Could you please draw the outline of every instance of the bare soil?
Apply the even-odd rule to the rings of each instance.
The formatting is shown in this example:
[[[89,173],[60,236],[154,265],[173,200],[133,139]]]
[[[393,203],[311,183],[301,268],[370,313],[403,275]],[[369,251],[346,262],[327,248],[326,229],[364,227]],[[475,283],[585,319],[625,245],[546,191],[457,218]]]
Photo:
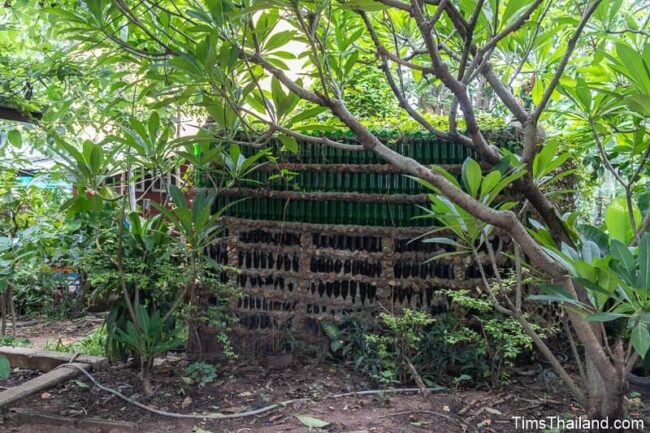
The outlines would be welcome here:
[[[517,428],[513,417],[520,416],[530,419],[551,416],[577,417],[583,413],[565,392],[561,384],[542,368],[540,374],[516,375],[508,387],[500,390],[447,390],[429,395],[384,393],[379,395],[326,398],[332,394],[378,388],[367,377],[355,372],[351,366],[317,361],[313,359],[298,359],[289,370],[269,373],[257,365],[241,362],[233,362],[219,366],[219,379],[201,389],[186,382],[182,376],[188,362],[183,355],[171,355],[155,367],[153,380],[155,392],[149,399],[141,394],[136,370],[122,364],[116,364],[94,374],[99,382],[147,405],[170,412],[189,413],[233,413],[263,407],[278,401],[302,397],[306,400],[256,416],[219,421],[175,419],[159,416],[135,407],[95,387],[84,377],[69,381],[49,390],[44,394],[30,396],[15,405],[19,410],[82,419],[87,417],[135,422],[139,432],[150,433],[207,433],[303,433],[310,430],[295,416],[305,415],[330,423],[325,428],[313,430],[328,432],[385,433],[427,432],[438,433],[541,431]],[[31,433],[69,433],[96,432],[119,433],[118,429],[88,427],[84,429],[30,422],[17,418],[11,409],[3,409],[0,432]],[[646,426],[650,426],[650,405],[632,397],[630,401],[631,418],[646,418]],[[83,329],[69,325],[56,331],[64,334],[69,329]],[[93,330],[86,326],[81,336]]]

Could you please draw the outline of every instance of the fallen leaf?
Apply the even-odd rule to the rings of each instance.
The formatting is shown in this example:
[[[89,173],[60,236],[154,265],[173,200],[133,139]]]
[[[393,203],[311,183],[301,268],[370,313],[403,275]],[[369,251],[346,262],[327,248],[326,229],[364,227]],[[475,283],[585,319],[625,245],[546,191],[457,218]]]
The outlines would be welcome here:
[[[213,433],[209,431],[201,428],[199,427],[195,427],[193,430],[194,433]]]
[[[488,418],[486,419],[485,419],[479,423],[478,422],[477,427],[490,426],[492,424],[492,420]]]
[[[40,397],[40,398],[44,400],[48,400],[52,398],[52,395],[48,392],[43,392]]]
[[[181,404],[181,408],[184,409],[188,407],[192,404],[193,401],[192,401],[191,397],[187,396],[182,402]]]
[[[75,380],[75,382],[78,387],[82,389],[87,389],[90,387],[87,384],[79,380]]]
[[[448,405],[444,405],[442,408],[443,411],[446,412],[450,412],[450,407]]]
[[[302,423],[306,426],[310,428],[322,428],[328,426],[330,423],[319,419],[308,416],[302,415],[295,415],[296,418]]]

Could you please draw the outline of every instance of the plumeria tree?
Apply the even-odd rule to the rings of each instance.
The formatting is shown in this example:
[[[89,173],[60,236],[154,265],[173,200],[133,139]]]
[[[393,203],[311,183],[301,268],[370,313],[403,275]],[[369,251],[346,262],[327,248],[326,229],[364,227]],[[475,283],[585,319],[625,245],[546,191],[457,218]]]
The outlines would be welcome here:
[[[643,276],[648,269],[646,232],[650,223],[642,195],[648,174],[649,139],[646,127],[650,108],[650,47],[647,43],[648,6],[629,1],[563,1],[525,0],[460,2],[445,0],[252,1],[206,0],[160,1],[98,0],[69,2],[42,9],[60,35],[76,42],[70,51],[81,58],[98,58],[98,64],[116,64],[123,94],[133,95],[142,105],[210,115],[217,127],[199,132],[196,140],[243,141],[260,148],[276,138],[289,150],[295,150],[298,142],[312,142],[352,152],[368,149],[406,174],[424,181],[433,188],[434,210],[455,212],[456,219],[477,221],[477,243],[494,229],[505,231],[514,241],[516,250],[550,282],[542,300],[558,302],[564,307],[582,354],[585,374],[579,380],[568,374],[528,323],[521,302],[511,301],[507,290],[495,290],[492,297],[496,309],[519,320],[570,390],[591,416],[623,417],[627,374],[638,357],[647,355],[649,306],[644,297],[631,299],[630,292],[648,290]],[[349,85],[371,66],[400,111],[395,115],[442,139],[456,141],[476,152],[484,165],[467,164],[465,180],[459,184],[438,167],[427,167],[401,154],[380,140],[348,104],[355,100]],[[586,152],[615,177],[623,197],[612,205],[605,228],[579,226],[573,215],[563,215],[550,196],[555,180],[570,156],[569,149],[579,158]],[[484,110],[508,119],[518,131],[522,148],[515,153],[491,145],[477,119]],[[355,135],[354,145],[307,132],[311,119],[328,115]],[[504,205],[486,192],[503,179],[522,202],[517,209]],[[624,320],[628,331],[609,336],[599,320]],[[445,128],[432,120],[431,111],[449,117]],[[54,117],[42,123],[54,126],[61,120]],[[630,257],[636,262],[633,269],[625,263]],[[570,149],[565,145],[571,137],[576,145]]]

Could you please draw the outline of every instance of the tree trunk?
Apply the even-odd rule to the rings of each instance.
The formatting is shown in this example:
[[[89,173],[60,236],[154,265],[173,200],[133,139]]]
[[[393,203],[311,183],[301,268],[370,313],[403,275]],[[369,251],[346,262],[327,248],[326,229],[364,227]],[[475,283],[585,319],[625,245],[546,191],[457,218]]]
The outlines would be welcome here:
[[[140,363],[140,369],[139,378],[141,382],[143,394],[148,397],[153,395],[153,388],[150,377],[150,373],[151,367],[153,363],[153,359],[147,358],[148,359],[141,358]]]
[[[627,394],[628,385],[624,372],[617,369],[616,374],[605,377],[598,370],[590,358],[586,355],[585,363],[587,378],[587,391],[588,399],[586,408],[589,419],[608,420],[610,428],[606,431],[617,431],[612,428],[615,420],[620,420],[625,418],[625,394]],[[598,338],[603,338],[602,334],[599,328],[592,326],[591,328]]]
[[[627,380],[618,376],[604,378],[595,367],[588,357],[586,357],[587,390],[588,396],[586,411],[589,419],[608,420],[610,428],[605,431],[614,431],[613,426],[614,421],[624,419],[625,415],[624,398],[627,391]]]

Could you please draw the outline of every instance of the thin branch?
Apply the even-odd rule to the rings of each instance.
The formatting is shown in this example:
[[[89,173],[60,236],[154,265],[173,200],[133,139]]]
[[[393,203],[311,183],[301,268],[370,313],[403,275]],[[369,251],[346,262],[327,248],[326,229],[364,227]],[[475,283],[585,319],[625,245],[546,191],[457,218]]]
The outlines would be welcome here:
[[[459,67],[457,78],[464,81],[465,71],[466,65],[470,54],[472,50],[472,45],[475,28],[483,6],[485,0],[478,0],[478,4],[476,6],[472,16],[468,24],[467,35],[465,39],[464,47]],[[470,67],[469,71],[470,73],[472,69]]]
[[[113,0],[113,4],[120,10],[125,17],[135,25],[144,31],[151,39],[157,43],[166,50],[166,54],[172,54],[177,56],[181,54],[172,48],[164,42],[159,38],[152,32],[133,14],[131,10],[126,3],[122,0]]]
[[[500,32],[489,40],[479,51],[478,58],[497,46],[498,42],[499,42],[510,34],[515,32],[521,28],[532,14],[542,2],[544,0],[535,0],[526,10],[523,14],[518,17],[514,22],[507,26]]]
[[[265,119],[261,116],[254,112],[243,107],[242,110],[255,117],[259,120],[268,124],[272,129],[270,130],[276,130],[282,132],[299,140],[314,143],[323,144],[333,148],[350,151],[363,151],[364,147],[361,145],[352,145],[338,142],[322,136],[312,136],[296,132],[280,125],[270,120]]]
[[[388,83],[399,102],[400,107],[404,109],[408,114],[430,132],[440,138],[449,139],[449,135],[435,128],[409,104],[405,97],[400,91],[396,84],[389,66],[386,60],[387,54],[387,50],[383,49],[373,25],[365,12],[359,12],[360,15],[364,22],[377,49],[382,64],[381,68],[386,76]],[[465,144],[471,144],[471,140],[466,140],[470,142]]]
[[[584,28],[593,14],[600,4],[602,0],[594,0],[594,2],[586,9],[574,34],[568,42],[566,51],[555,73],[540,102],[536,108],[532,116],[533,123],[536,124],[540,117],[556,87],[558,84],[571,57]]]
[[[570,324],[568,320],[565,315],[562,320],[562,321],[566,335],[575,361],[578,368],[579,372],[583,385],[588,383],[587,375],[584,370],[584,365],[571,331]]]
[[[547,14],[550,9],[550,6],[554,3],[549,1],[546,7],[541,14],[537,20],[537,24],[534,31],[530,42],[518,66],[508,82],[508,87],[511,87],[514,81],[521,71],[530,54],[531,53],[542,26],[542,23]]]

